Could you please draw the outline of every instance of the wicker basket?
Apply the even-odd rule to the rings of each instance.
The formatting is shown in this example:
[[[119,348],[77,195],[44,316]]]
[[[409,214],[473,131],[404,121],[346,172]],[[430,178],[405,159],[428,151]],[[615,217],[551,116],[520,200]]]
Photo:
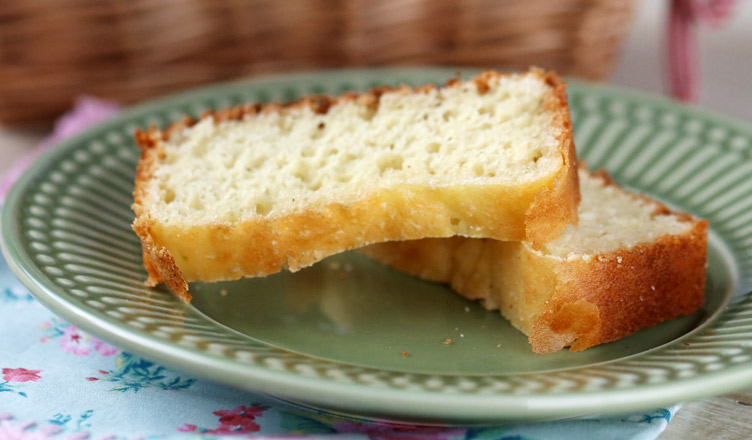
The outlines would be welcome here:
[[[632,0],[162,0],[4,0],[0,13],[0,121],[9,124],[47,123],[68,108],[76,95],[89,94],[129,103],[195,85],[262,73],[343,66],[404,65],[457,65],[524,68],[531,64],[590,79],[602,79],[610,72],[629,21]]]

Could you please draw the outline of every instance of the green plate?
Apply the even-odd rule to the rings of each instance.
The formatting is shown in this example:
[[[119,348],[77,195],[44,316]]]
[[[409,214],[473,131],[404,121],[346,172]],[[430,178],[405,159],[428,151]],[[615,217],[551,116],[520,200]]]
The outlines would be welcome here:
[[[130,137],[136,127],[163,126],[185,113],[194,114],[247,101],[290,100],[307,93],[333,93],[385,84],[439,82],[454,75],[456,69],[391,69],[383,70],[346,70],[284,76],[210,87],[141,105],[58,146],[40,159],[21,178],[8,196],[2,215],[3,250],[12,269],[42,303],[72,323],[127,350],[193,374],[331,412],[369,418],[417,423],[468,424],[545,419],[643,409],[723,392],[752,384],[752,245],[752,131],[749,127],[662,100],[610,88],[574,83],[569,89],[578,152],[592,168],[607,168],[618,182],[711,221],[706,305],[697,313],[645,330],[627,338],[578,353],[564,352],[543,356],[532,354],[526,339],[499,316],[453,294],[443,286],[420,281],[384,268],[352,252],[338,255],[301,272],[225,283],[192,285],[193,303],[187,307],[163,288],[145,289],[139,242],[130,229],[132,182],[139,153]]]

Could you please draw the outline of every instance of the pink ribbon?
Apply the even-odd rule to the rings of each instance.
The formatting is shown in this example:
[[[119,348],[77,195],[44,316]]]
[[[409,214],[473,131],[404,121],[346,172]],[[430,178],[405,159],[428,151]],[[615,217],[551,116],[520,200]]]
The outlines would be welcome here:
[[[696,29],[698,21],[713,27],[719,27],[731,16],[736,2],[735,0],[671,0],[671,9],[668,30],[668,63],[670,79],[671,95],[680,100],[687,102],[695,102],[698,94],[699,72],[698,51]]]

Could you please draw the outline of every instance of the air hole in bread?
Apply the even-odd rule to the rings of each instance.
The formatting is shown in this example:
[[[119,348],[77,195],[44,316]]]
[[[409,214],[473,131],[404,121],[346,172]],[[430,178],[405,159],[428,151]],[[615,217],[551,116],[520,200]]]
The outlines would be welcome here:
[[[268,159],[267,155],[262,155],[255,158],[251,161],[250,166],[246,166],[246,171],[250,171],[255,168],[257,168],[263,165]]]
[[[368,122],[371,121],[376,113],[376,109],[375,108],[367,107],[362,107],[357,113],[361,120]]]
[[[193,209],[196,210],[203,210],[204,206],[202,201],[200,197],[194,195],[191,199],[189,206]]]
[[[495,107],[492,105],[487,105],[480,107],[478,110],[478,114],[481,115],[486,115],[495,116]]]
[[[265,215],[271,210],[265,204],[261,203],[256,203],[255,206],[255,213],[259,215]]]
[[[483,165],[479,163],[475,163],[473,166],[473,171],[476,177],[483,177],[485,174],[485,170]]]
[[[359,157],[350,153],[346,153],[342,155],[341,154],[339,162],[343,164],[351,162],[357,159]]]
[[[235,154],[225,159],[223,164],[226,170],[228,170],[232,169],[237,162],[237,154]]]
[[[441,145],[437,142],[432,142],[426,145],[426,152],[430,154],[438,153],[440,149]]]
[[[403,157],[393,154],[388,154],[380,157],[377,161],[377,165],[379,169],[379,174],[381,175],[389,170],[401,170],[403,165]]]
[[[172,189],[168,188],[164,190],[164,202],[167,204],[171,203],[175,198],[175,193]]]
[[[311,176],[308,170],[302,169],[298,169],[294,174],[295,177],[301,181],[305,183],[310,183],[311,181]]]
[[[279,130],[282,134],[286,134],[290,132],[290,129],[292,124],[292,120],[289,118],[277,118],[277,126]]]
[[[323,131],[317,129],[310,133],[309,138],[311,140],[316,140],[322,137],[323,135]]]
[[[199,142],[194,147],[192,152],[195,157],[199,158],[203,157],[206,153],[208,148],[206,142]]]

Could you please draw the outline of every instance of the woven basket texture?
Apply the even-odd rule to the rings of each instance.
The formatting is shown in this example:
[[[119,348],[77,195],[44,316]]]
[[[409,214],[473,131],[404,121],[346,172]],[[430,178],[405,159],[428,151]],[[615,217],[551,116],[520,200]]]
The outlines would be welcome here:
[[[76,96],[86,94],[131,103],[196,85],[269,73],[352,66],[412,65],[445,65],[520,68],[536,65],[567,75],[599,80],[610,74],[629,23],[633,0],[161,0],[4,0],[0,12],[0,122],[7,124],[47,124],[71,106]]]

